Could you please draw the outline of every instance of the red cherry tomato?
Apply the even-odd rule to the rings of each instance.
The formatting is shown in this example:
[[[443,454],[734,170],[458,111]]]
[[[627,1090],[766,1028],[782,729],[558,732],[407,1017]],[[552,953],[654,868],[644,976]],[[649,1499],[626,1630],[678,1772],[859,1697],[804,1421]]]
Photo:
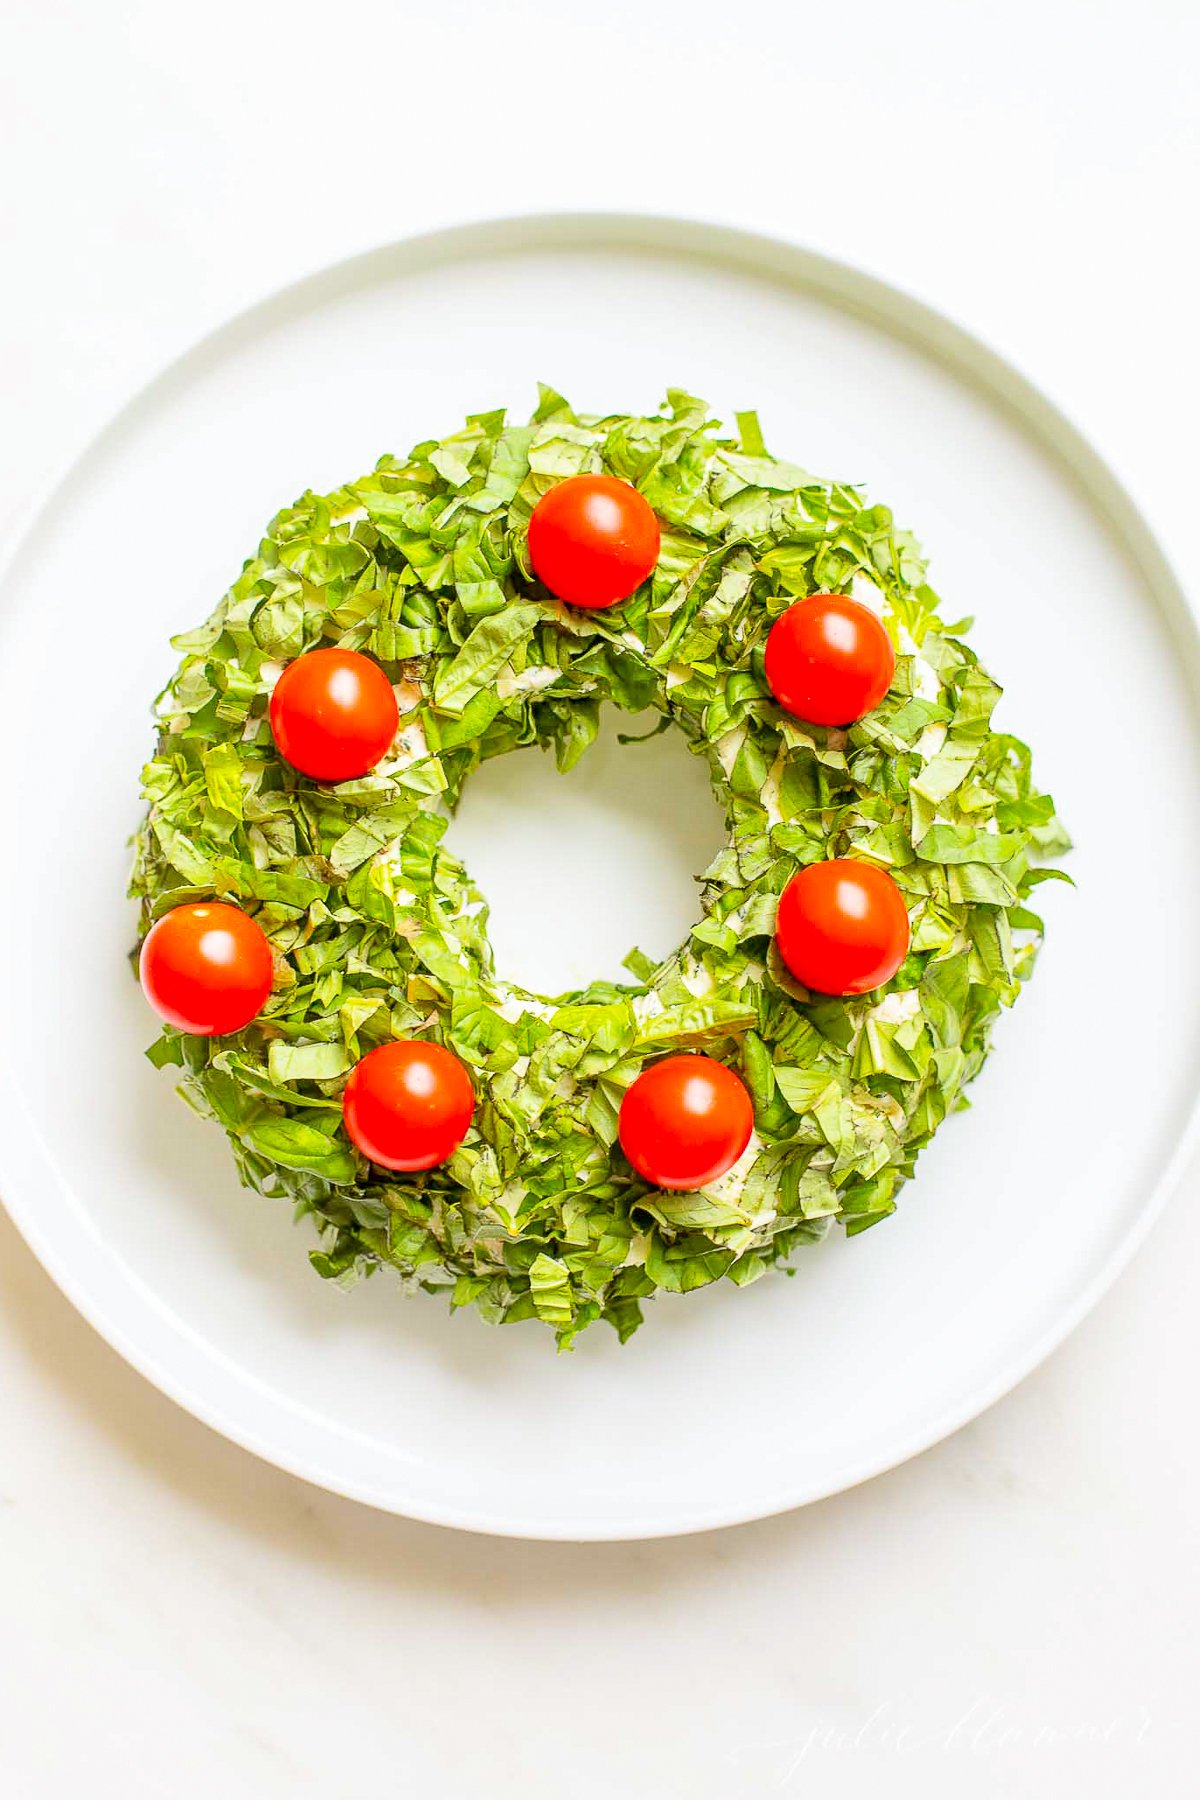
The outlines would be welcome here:
[[[895,671],[895,652],[882,622],[869,608],[843,594],[816,594],[790,607],[773,625],[765,649],[765,673],[773,696],[788,712],[807,722],[828,726],[848,726],[879,705],[887,692]]]
[[[267,939],[258,923],[235,906],[217,902],[178,906],[156,921],[142,944],[139,966],[141,983],[148,1002],[164,1020],[186,1032],[204,1037],[239,1032],[257,1016],[271,991],[274,959]]]
[[[343,1097],[344,1124],[352,1141],[369,1160],[389,1170],[409,1172],[427,1170],[447,1160],[462,1141],[472,1120],[475,1099],[471,1081],[461,1060],[437,1043],[402,1039],[373,1050],[359,1062],[349,1078]]]
[[[695,1053],[670,1056],[644,1070],[626,1091],[617,1123],[622,1150],[637,1172],[654,1185],[666,1189],[692,1190],[715,1180],[728,1171],[746,1149],[753,1127],[753,1109],[749,1093],[738,1075],[713,1059]]]
[[[813,991],[833,995],[855,995],[872,991],[890,980],[907,957],[911,933],[904,899],[892,876],[881,868],[853,859],[835,859],[808,865],[789,881],[780,898],[775,936],[782,959],[796,979]]]
[[[305,653],[286,666],[273,691],[269,711],[271,729],[280,755],[303,774],[321,782],[339,782],[365,775],[385,756],[396,734],[399,715],[395,694],[381,666],[359,653],[332,647]]]
[[[608,475],[583,474],[565,479],[540,498],[531,517],[528,534],[530,560],[538,577],[554,595],[573,606],[603,610],[628,597],[653,571],[660,551],[660,529],[653,510],[636,487]]]

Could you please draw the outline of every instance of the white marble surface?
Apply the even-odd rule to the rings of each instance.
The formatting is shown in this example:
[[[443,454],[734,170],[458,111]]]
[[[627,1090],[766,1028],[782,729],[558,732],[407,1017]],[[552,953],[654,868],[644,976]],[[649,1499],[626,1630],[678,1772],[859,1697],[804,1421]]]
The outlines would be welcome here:
[[[1200,1167],[1128,1274],[1052,1362],[975,1425],[902,1470],[809,1511],[719,1535],[640,1546],[541,1546],[470,1538],[375,1515],[307,1488],[228,1446],[155,1394],[77,1319],[0,1218],[0,1770],[11,1799],[361,1800],[374,1794],[636,1796],[1100,1796],[1191,1793],[1200,1472],[1194,1399]],[[203,10],[78,0],[6,0],[0,82],[4,281],[0,285],[0,529],[9,537],[39,490],[128,390],[229,310],[321,262],[397,234],[481,211],[581,205],[689,210],[790,233],[867,265],[958,315],[1040,380],[1125,475],[1196,593],[1197,206],[1200,15],[1189,0],[1017,0],[1002,11],[966,0],[864,0],[856,7],[616,0],[592,14],[548,0],[413,8],[360,0],[338,31],[330,7],[216,0]],[[1122,985],[1136,984],[1136,892],[1132,890]]]

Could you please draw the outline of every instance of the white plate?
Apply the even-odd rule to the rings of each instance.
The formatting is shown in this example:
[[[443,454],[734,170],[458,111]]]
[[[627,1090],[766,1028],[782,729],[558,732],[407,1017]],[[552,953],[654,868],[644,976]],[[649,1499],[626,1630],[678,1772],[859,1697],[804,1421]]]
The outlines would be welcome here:
[[[230,1438],[312,1481],[393,1511],[478,1530],[543,1537],[616,1538],[683,1532],[757,1517],[839,1490],[921,1450],[980,1411],[1039,1361],[1102,1293],[1146,1226],[1180,1157],[1199,1077],[1200,752],[1194,627],[1158,551],[1118,485],[1068,425],[1014,372],[940,317],[862,276],[784,244],[707,226],[653,219],[564,217],[471,226],[383,249],[289,289],[209,338],[145,391],[93,446],[43,511],[7,580],[0,631],[0,711],[7,877],[0,895],[0,1188],[22,1232],[76,1306],[151,1380]],[[379,1277],[348,1295],[314,1278],[287,1209],[239,1190],[221,1132],[193,1118],[140,1054],[154,1030],[124,961],[134,922],[123,892],[150,699],[171,667],[167,635],[204,617],[275,510],[308,484],[323,490],[483,407],[528,408],[539,376],[589,410],[652,409],[669,381],[702,393],[724,412],[757,405],[771,447],[817,470],[864,483],[926,542],[950,615],[977,614],[976,644],[1008,691],[1000,718],[1034,743],[1038,771],[1077,837],[1076,890],[1046,889],[1050,942],[965,1115],[950,1122],[885,1225],[800,1256],[795,1276],[659,1302],[627,1348],[599,1327],[563,1358],[533,1326],[496,1331]],[[496,895],[500,951],[534,973],[556,931],[555,970],[610,968],[632,938],[663,948],[687,918],[686,876],[712,823],[689,802],[639,814],[687,765],[666,739],[597,758],[556,790],[530,755],[469,792],[460,838]],[[598,833],[628,850],[600,864],[592,907],[575,895],[562,930],[532,890],[520,905],[499,802],[562,794],[561,881]]]

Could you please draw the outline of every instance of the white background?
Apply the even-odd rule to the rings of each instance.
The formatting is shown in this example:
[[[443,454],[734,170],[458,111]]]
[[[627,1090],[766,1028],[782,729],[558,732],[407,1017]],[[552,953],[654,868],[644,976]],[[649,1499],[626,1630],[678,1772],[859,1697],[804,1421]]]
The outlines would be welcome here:
[[[1192,1793],[1199,1479],[1194,1391],[1197,1170],[1120,1286],[1049,1365],[969,1430],[900,1471],[803,1513],[708,1537],[642,1546],[541,1546],[471,1538],[372,1514],[264,1468],[184,1416],[124,1367],[58,1297],[7,1223],[0,1223],[0,1778],[12,1800],[419,1795],[839,1796],[1180,1795]],[[1197,592],[1195,411],[1200,400],[1197,106],[1200,12],[1187,0],[825,4],[528,4],[143,6],[8,0],[1,10],[0,530],[9,538],[40,490],[115,405],[171,355],[235,308],[318,264],[405,232],[484,212],[581,206],[700,212],[800,238],[913,289],[968,324],[1040,381],[1116,464]],[[1119,989],[1136,983],[1136,889],[1131,883],[1129,937],[1113,950]]]

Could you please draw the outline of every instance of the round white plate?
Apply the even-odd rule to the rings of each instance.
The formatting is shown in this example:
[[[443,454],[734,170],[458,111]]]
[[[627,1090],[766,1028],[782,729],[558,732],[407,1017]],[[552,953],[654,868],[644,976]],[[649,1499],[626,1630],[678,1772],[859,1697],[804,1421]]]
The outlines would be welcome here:
[[[33,1248],[78,1308],[150,1380],[233,1440],[312,1481],[383,1508],[479,1531],[575,1539],[653,1536],[742,1521],[827,1495],[916,1453],[982,1410],[1040,1360],[1104,1290],[1147,1224],[1181,1155],[1200,1075],[1200,753],[1195,630],[1162,558],[1119,486],[1068,425],[1014,372],[946,321],[878,283],[791,246],[715,227],[659,219],[562,216],[471,226],[388,247],[292,287],[207,339],[143,393],[95,443],[43,511],[8,575],[0,617],[0,743],[6,777],[0,918],[0,1192]],[[950,1121],[886,1224],[801,1255],[794,1276],[658,1302],[628,1347],[599,1326],[562,1358],[535,1326],[495,1330],[380,1277],[347,1294],[313,1276],[287,1208],[240,1191],[220,1131],[195,1119],[141,1055],[155,1030],[125,963],[134,917],[123,892],[151,699],[174,663],[167,636],[204,618],[276,509],[308,485],[324,490],[482,408],[530,409],[541,377],[588,410],[651,410],[669,382],[705,395],[723,414],[757,406],[770,446],[820,472],[864,483],[923,538],[950,617],[976,614],[974,641],[1007,691],[1000,718],[1027,739],[1076,839],[1075,890],[1048,887],[1049,945],[965,1114]],[[670,736],[620,751],[609,741],[563,782],[531,752],[478,775],[454,830],[495,903],[497,945],[517,974],[554,981],[612,969],[634,938],[658,951],[681,934],[716,820]],[[516,805],[554,822],[514,860],[508,824]]]

